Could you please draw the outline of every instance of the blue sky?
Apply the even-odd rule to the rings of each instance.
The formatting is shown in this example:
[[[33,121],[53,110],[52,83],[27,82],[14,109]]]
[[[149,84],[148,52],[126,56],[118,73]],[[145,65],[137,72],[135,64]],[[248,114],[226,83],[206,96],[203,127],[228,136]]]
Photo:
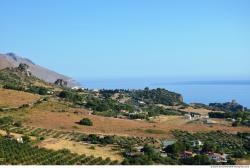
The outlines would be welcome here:
[[[13,52],[18,55],[26,57],[41,65],[70,76],[77,78],[93,78],[160,77],[195,80],[206,79],[250,79],[250,1],[246,0],[123,0],[45,0],[38,1],[27,0],[0,0],[0,53]]]

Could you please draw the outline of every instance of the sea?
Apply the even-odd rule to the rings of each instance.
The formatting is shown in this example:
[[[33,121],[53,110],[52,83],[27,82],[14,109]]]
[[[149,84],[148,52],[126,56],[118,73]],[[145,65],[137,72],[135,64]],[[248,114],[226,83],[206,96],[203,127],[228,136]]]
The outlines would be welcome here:
[[[184,98],[184,102],[189,103],[201,103],[205,104],[214,103],[220,103],[229,102],[234,100],[245,107],[250,108],[250,81],[188,81],[182,82],[178,81],[178,82],[161,79],[135,79],[137,78],[129,79],[91,79],[85,78],[87,79],[82,79],[78,80],[84,88],[95,89],[143,89],[148,86],[150,89],[157,88],[164,88],[170,91],[176,92],[181,94]]]

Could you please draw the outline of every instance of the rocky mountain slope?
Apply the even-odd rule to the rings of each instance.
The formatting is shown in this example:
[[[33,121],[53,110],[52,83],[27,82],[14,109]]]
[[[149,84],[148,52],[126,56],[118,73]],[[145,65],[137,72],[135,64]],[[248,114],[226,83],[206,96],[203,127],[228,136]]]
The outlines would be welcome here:
[[[20,57],[12,53],[9,53],[5,54],[0,54],[0,70],[9,67],[18,67],[20,63],[28,64],[30,72],[36,77],[40,79],[50,83],[54,83],[57,79],[62,79],[65,81],[67,81],[69,87],[78,86],[78,83],[71,78],[53,71],[45,68],[34,63],[30,60],[26,58]]]

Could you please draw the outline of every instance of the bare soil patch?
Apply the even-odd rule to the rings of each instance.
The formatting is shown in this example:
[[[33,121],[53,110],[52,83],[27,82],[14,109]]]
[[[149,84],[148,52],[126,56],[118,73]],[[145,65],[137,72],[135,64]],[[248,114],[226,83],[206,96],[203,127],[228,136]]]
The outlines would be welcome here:
[[[5,89],[1,89],[0,87],[0,107],[5,108],[9,108],[18,107],[24,104],[29,104],[37,101],[40,97],[40,96],[35,94],[24,92],[11,90]]]

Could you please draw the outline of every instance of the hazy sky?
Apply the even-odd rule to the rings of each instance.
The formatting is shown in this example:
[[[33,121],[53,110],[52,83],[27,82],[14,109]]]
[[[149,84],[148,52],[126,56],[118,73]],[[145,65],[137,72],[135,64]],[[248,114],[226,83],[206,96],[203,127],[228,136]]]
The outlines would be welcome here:
[[[250,79],[250,0],[138,0],[36,0],[0,0],[0,53],[13,52],[20,56],[24,56],[43,66],[74,77],[105,77],[109,78],[118,77],[169,77],[197,79],[206,78]]]

